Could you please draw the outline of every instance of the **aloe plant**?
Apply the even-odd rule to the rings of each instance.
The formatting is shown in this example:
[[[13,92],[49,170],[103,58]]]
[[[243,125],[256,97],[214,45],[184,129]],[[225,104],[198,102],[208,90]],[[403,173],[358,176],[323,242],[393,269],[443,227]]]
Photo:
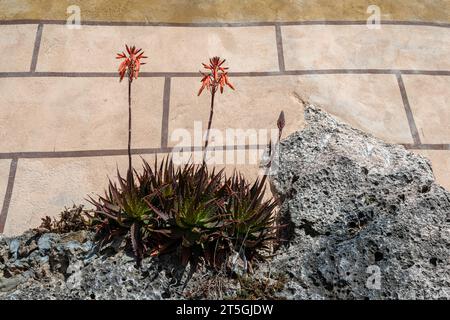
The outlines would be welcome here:
[[[226,177],[223,170],[217,171],[208,169],[205,165],[186,164],[175,168],[171,158],[165,158],[159,165],[156,159],[153,168],[144,160],[142,174],[135,173],[136,183],[118,175],[118,183],[111,182],[105,195],[97,200],[89,199],[96,207],[93,225],[97,226],[97,233],[102,242],[109,241],[119,234],[129,234],[130,243],[139,261],[145,255],[158,255],[175,251],[179,252],[182,264],[202,260],[213,266],[221,264],[232,251],[242,249],[249,259],[262,258],[260,251],[265,249],[269,241],[273,239],[274,211],[276,204],[275,200],[264,200],[264,190],[265,178],[250,184],[243,176],[236,173],[230,177]]]
[[[254,257],[263,258],[261,252],[269,249],[269,244],[276,240],[275,235],[276,222],[275,209],[278,203],[275,199],[264,199],[265,195],[265,185],[266,175],[260,180],[258,179],[251,185],[242,175],[235,172],[231,178],[229,184],[229,196],[225,210],[230,213],[230,218],[232,223],[228,224],[229,232],[235,245],[235,250],[242,251],[251,258]]]
[[[208,172],[206,166],[196,166],[192,164],[188,164],[183,167],[177,169],[174,180],[170,187],[164,189],[160,194],[160,209],[155,209],[159,217],[163,222],[161,230],[156,231],[167,237],[161,241],[170,241],[172,246],[181,247],[182,263],[186,264],[189,259],[199,256],[205,256],[204,252],[209,250],[207,244],[219,239],[223,236],[222,232],[224,216],[223,207],[223,197],[225,193],[223,182],[223,169],[217,173],[213,172]],[[147,201],[150,207],[154,205]],[[170,193],[166,190],[170,188]],[[172,247],[166,245],[165,248]]]

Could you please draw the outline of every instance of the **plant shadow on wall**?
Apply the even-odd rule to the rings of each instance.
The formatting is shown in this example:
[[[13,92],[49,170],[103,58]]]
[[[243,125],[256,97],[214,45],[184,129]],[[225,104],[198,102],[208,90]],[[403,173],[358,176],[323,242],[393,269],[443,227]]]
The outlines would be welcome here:
[[[266,174],[252,182],[236,171],[228,177],[223,170],[208,167],[205,160],[208,147],[209,131],[212,125],[215,94],[223,91],[225,86],[235,90],[229,80],[225,61],[217,57],[210,59],[209,64],[202,64],[207,71],[202,72],[201,86],[198,95],[205,89],[211,93],[210,113],[203,154],[203,162],[198,165],[191,163],[176,166],[169,156],[160,161],[156,159],[153,165],[143,160],[142,171],[133,170],[131,159],[131,89],[132,81],[138,78],[141,61],[144,57],[141,49],[137,50],[135,46],[126,46],[126,53],[118,54],[117,58],[124,59],[119,68],[120,79],[128,78],[129,125],[128,148],[128,170],[125,178],[117,171],[117,182],[110,181],[105,195],[95,199],[90,196],[89,201],[95,206],[95,210],[86,212],[76,211],[74,216],[62,216],[60,222],[45,218],[41,227],[52,232],[65,232],[69,230],[90,229],[95,230],[99,251],[117,239],[126,239],[129,250],[133,252],[139,266],[145,256],[158,256],[170,253],[178,257],[179,265],[184,267],[190,264],[193,271],[201,264],[216,270],[232,269],[238,259],[244,266],[245,272],[251,272],[255,263],[269,257],[280,240],[278,231],[281,227],[276,214],[278,200],[265,197]],[[283,112],[277,122],[279,131],[278,142],[285,124]]]

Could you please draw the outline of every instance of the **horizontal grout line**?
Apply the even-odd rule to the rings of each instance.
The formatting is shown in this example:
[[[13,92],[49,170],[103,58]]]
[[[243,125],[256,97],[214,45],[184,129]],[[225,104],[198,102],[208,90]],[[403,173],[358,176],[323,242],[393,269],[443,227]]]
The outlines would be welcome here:
[[[116,156],[127,155],[127,149],[108,149],[104,150],[90,150],[68,151],[57,151],[53,152],[43,151],[19,152],[0,153],[0,159],[29,158],[59,158],[82,157],[111,156]],[[169,153],[174,152],[181,152],[202,151],[205,147],[197,146],[188,146],[184,147],[172,147],[150,148],[136,148],[131,150],[131,153],[135,155],[144,154]],[[208,150],[229,150],[228,148],[236,150],[249,149],[264,149],[266,145],[237,145],[233,146],[224,146],[208,147]]]
[[[395,75],[399,74],[408,75],[421,75],[444,76],[450,76],[450,70],[424,70],[390,69],[312,69],[306,70],[271,71],[263,72],[230,72],[229,75],[235,77],[253,77],[276,76],[309,75],[351,74],[391,74]],[[43,77],[63,77],[72,78],[107,77],[117,77],[117,72],[39,72],[0,72],[0,78],[14,78]],[[192,77],[199,77],[199,72],[141,72],[139,77],[161,77],[165,78]]]
[[[41,158],[72,158],[107,156],[120,156],[127,155],[127,149],[108,149],[104,150],[90,150],[68,151],[57,151],[53,152],[41,151],[0,153],[0,159]],[[151,148],[136,148],[131,150],[132,154],[137,155],[152,154],[161,153],[182,152],[202,151],[205,148],[201,146],[187,146],[185,147],[173,147]],[[260,150],[265,149],[266,145],[236,145],[232,146],[217,146],[207,147],[210,151],[215,150],[219,151],[226,150]],[[400,144],[407,149],[438,150],[450,150],[450,144]]]
[[[127,149],[107,149],[105,150],[90,150],[68,151],[57,151],[53,152],[41,151],[19,152],[4,153],[0,153],[0,159],[21,158],[55,158],[78,157],[83,157],[106,156],[112,156],[127,155]],[[145,148],[141,149],[132,149],[132,154],[151,154],[160,152],[161,148]]]
[[[158,26],[165,27],[247,27],[270,26],[290,26],[313,25],[363,25],[367,24],[367,20],[322,20],[300,21],[272,21],[260,22],[256,21],[242,22],[200,22],[194,23],[152,22],[113,21],[97,21],[87,20],[81,22],[81,25],[92,26]],[[410,21],[385,20],[381,20],[381,25],[395,25],[418,26],[440,27],[445,28],[450,28],[450,23],[444,22]],[[0,25],[38,24],[64,25],[68,22],[65,20],[51,20],[29,19],[15,19],[11,20],[1,20]]]
[[[450,144],[426,144],[420,143],[422,144],[403,144],[404,147],[409,150],[450,150]]]
[[[278,72],[282,75],[297,75],[320,74],[393,74],[395,75],[400,74],[411,75],[415,74],[420,75],[450,75],[450,70],[426,70],[404,69],[310,69],[308,70],[289,70],[282,72]]]

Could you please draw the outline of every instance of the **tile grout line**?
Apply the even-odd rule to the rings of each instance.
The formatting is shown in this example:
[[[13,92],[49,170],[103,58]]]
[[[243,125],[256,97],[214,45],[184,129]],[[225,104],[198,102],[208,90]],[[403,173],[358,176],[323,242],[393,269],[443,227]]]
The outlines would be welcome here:
[[[169,118],[170,106],[171,84],[171,78],[166,76],[165,79],[164,83],[163,102],[163,113],[162,117],[161,136],[161,148],[167,148],[168,144],[168,132]]]
[[[396,76],[401,95],[404,107],[408,122],[410,130],[414,143],[415,144],[420,146],[421,142],[417,127],[414,118],[410,105],[403,79],[401,74],[397,74]]]
[[[315,75],[351,74],[366,74],[417,75],[444,76],[450,76],[450,70],[411,70],[391,69],[305,69],[303,70],[266,71],[248,72],[229,72],[230,76],[237,77],[254,77],[277,76]],[[116,72],[33,72],[0,72],[0,78],[13,78],[44,77],[65,77],[69,78],[73,77],[77,78],[90,77],[116,77]],[[199,72],[140,72],[139,77],[168,77],[172,78],[185,77],[197,77]]]
[[[18,162],[18,158],[13,158],[11,161],[9,174],[6,192],[4,197],[3,204],[0,214],[0,234],[3,233],[6,223],[9,207],[12,196],[13,189],[14,185]]]
[[[40,23],[37,28],[34,46],[30,68],[30,73],[34,73],[36,70],[41,41],[43,29],[44,24]]]
[[[120,156],[127,155],[127,149],[106,149],[102,150],[90,150],[68,151],[60,151],[52,152],[48,151],[26,152],[20,152],[0,153],[0,159],[35,159],[58,158],[77,158],[90,157],[113,156]],[[177,152],[202,151],[204,147],[198,146],[187,146],[183,147],[171,147],[149,148],[136,148],[131,150],[133,155]],[[450,143],[448,144],[398,144],[403,146],[407,149],[438,150],[450,150]],[[266,145],[238,145],[228,146],[224,145],[222,146],[210,147],[216,150],[226,150],[230,148],[234,150],[249,149],[247,150],[264,149]]]
[[[276,40],[277,48],[278,60],[279,68],[280,72],[285,72],[285,64],[284,55],[282,38],[282,34],[280,25],[276,24],[278,25],[275,25]]]
[[[272,26],[276,25],[287,26],[318,25],[366,25],[368,21],[364,20],[314,20],[292,21],[269,21],[231,22],[188,22],[184,23],[168,22],[150,22],[110,21],[101,21],[86,20],[82,21],[81,25],[92,26],[121,26],[174,27],[251,27]],[[450,28],[450,23],[444,22],[417,21],[399,20],[381,20],[381,25],[396,25],[419,26]],[[0,20],[0,25],[40,24],[64,25],[68,22],[65,20],[25,19],[18,19],[14,20]]]
[[[108,149],[104,150],[90,150],[68,151],[64,151],[48,152],[44,151],[38,152],[22,152],[0,153],[0,160],[3,159],[25,158],[30,159],[59,158],[79,158],[86,157],[109,156],[118,156],[127,155],[127,149]],[[131,150],[132,155],[162,153],[179,152],[202,151],[204,147],[200,146],[186,146],[182,147],[149,148],[136,148]],[[235,145],[231,148],[237,150],[248,148],[253,149],[258,149],[265,148],[265,145]],[[224,146],[209,147],[215,150],[225,150],[229,146],[223,145]]]
[[[422,143],[418,144],[400,144],[403,145],[406,149],[411,150],[432,150],[443,151],[450,150],[450,144],[425,144]]]

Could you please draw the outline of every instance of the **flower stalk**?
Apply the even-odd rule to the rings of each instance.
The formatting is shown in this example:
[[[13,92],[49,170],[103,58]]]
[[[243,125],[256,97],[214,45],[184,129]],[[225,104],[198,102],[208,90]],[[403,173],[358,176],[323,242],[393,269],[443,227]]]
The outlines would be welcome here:
[[[203,164],[207,163],[206,162],[206,158],[207,148],[209,143],[210,131],[212,126],[212,122],[214,113],[214,106],[215,96],[218,89],[222,95],[225,86],[229,87],[233,90],[235,90],[234,86],[230,83],[228,76],[228,67],[223,66],[226,60],[216,56],[210,59],[209,60],[209,64],[202,63],[203,67],[208,71],[204,72],[200,71],[202,77],[201,82],[202,84],[199,90],[198,95],[199,97],[204,89],[206,89],[211,92],[211,96],[210,111],[205,141],[203,159]]]
[[[204,147],[205,153],[206,155],[207,146],[208,148],[210,130],[212,125],[212,121],[214,112],[214,100],[216,91],[217,90],[213,89],[211,91],[211,98],[210,111],[207,129],[205,143]],[[205,160],[205,156],[204,159],[202,160]]]
[[[131,99],[131,94],[132,80],[129,79],[128,82],[128,133],[128,145],[127,149],[128,153],[128,170],[127,172],[128,178],[133,179],[132,170],[132,166],[131,145],[132,125],[132,120]]]
[[[131,90],[133,79],[137,79],[140,71],[140,66],[146,64],[142,62],[141,63],[141,59],[147,58],[142,50],[143,49],[138,49],[134,46],[125,45],[127,53],[123,52],[122,53],[118,53],[116,59],[124,59],[119,66],[120,83],[124,78],[126,74],[128,81],[128,149],[127,147],[128,155],[128,167],[127,176],[129,181],[133,181],[132,159],[131,152],[131,145],[132,123],[132,99]]]

